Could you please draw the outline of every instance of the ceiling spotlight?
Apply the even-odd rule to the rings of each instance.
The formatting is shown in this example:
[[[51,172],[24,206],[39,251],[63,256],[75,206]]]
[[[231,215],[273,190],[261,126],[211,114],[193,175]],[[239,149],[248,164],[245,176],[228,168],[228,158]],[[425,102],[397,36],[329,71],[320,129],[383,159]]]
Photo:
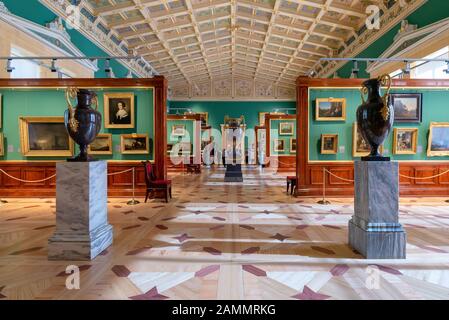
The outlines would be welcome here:
[[[56,73],[58,71],[56,65],[56,63],[57,59],[52,59],[51,67],[50,68],[51,72]]]
[[[313,70],[312,69],[309,73],[310,78],[311,77],[315,77],[316,76],[316,72]]]
[[[442,71],[444,72],[446,72],[444,73],[449,74],[449,59],[448,61],[446,61],[447,67],[448,68]]]
[[[105,70],[106,75],[108,78],[112,78],[112,70],[110,66],[110,59],[106,59],[105,62],[104,69],[105,67],[104,72]]]
[[[411,71],[411,67],[410,62],[406,61],[404,62],[406,62],[406,66],[405,69],[402,70],[404,75],[410,75]]]
[[[7,65],[6,70],[8,73],[12,73],[15,68],[13,67],[12,66],[12,59],[8,59],[7,61]]]
[[[358,76],[360,69],[359,71],[358,61],[356,60],[353,61],[354,64],[352,69],[350,78],[353,79],[359,78],[358,77]]]

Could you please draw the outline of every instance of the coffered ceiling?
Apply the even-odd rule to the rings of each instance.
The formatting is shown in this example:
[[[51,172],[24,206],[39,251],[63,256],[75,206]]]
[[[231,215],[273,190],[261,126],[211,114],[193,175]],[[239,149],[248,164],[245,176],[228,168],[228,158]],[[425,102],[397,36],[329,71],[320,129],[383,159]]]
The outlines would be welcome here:
[[[91,16],[96,26],[104,29],[115,38],[117,43],[124,43],[127,49],[147,60],[157,72],[167,77],[171,88],[188,88],[184,90],[176,90],[178,94],[192,95],[191,91],[212,90],[213,85],[204,89],[203,83],[212,83],[218,79],[232,82],[233,88],[235,79],[251,79],[250,91],[254,92],[254,83],[260,81],[278,87],[292,88],[298,75],[307,75],[311,70],[319,70],[319,58],[339,55],[366,30],[365,21],[367,16],[366,7],[371,4],[377,4],[384,14],[397,7],[396,1],[340,0],[298,0],[294,1],[278,0],[82,0],[78,3],[83,7],[84,15]],[[213,94],[204,92],[204,96]],[[413,0],[404,2],[418,2]]]

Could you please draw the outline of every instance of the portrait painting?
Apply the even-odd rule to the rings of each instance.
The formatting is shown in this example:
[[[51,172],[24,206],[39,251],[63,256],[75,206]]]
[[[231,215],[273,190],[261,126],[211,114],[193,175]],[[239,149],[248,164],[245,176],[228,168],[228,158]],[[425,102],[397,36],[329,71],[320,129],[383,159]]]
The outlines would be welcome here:
[[[149,138],[147,134],[121,134],[121,154],[148,154],[150,149],[149,144]]]
[[[285,150],[285,141],[282,139],[274,139],[274,151],[277,152],[284,152]]]
[[[293,135],[294,131],[294,126],[293,122],[285,122],[279,124],[279,135]]]
[[[112,134],[99,134],[94,141],[90,144],[88,148],[88,153],[90,154],[103,155],[111,155],[113,154],[112,143]]]
[[[393,153],[399,155],[405,155],[416,154],[417,148],[418,128],[395,128],[393,138]]]
[[[67,156],[73,156],[74,148],[74,144],[66,130],[63,117],[20,117],[19,119],[22,154],[27,157],[40,156],[60,157]]]
[[[186,126],[184,125],[173,125],[172,128],[172,136],[178,137],[187,135],[186,134]]]
[[[428,145],[428,151],[427,153],[429,157],[449,156],[449,123],[440,123],[432,122],[430,126],[429,138]]]
[[[296,153],[297,147],[297,139],[295,138],[290,138],[290,153]]]
[[[338,150],[338,135],[336,134],[322,134],[321,137],[321,154],[337,154]]]
[[[0,158],[2,155],[3,157],[5,153],[4,148],[4,137],[3,133],[0,133]]]
[[[346,99],[342,98],[337,99],[333,98],[327,98],[323,99],[316,99],[316,121],[346,121]]]
[[[135,101],[133,93],[105,93],[104,96],[104,116],[105,128],[120,128],[118,129],[135,128]]]
[[[396,123],[402,123],[406,122],[411,123],[420,123],[422,120],[422,94],[420,93],[406,94],[408,93],[402,93],[398,94],[390,94],[390,100],[394,107],[394,118]]]

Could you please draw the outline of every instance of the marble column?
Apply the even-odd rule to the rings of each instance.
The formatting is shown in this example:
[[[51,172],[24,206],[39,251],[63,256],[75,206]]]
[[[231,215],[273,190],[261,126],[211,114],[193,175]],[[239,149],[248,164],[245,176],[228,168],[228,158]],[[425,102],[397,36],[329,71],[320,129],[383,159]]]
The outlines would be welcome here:
[[[399,165],[397,162],[367,161],[355,161],[354,166],[355,177],[354,196],[354,215],[349,223],[349,245],[368,259],[406,259],[406,234],[399,221]]]
[[[108,222],[107,195],[107,161],[97,161],[95,162],[65,162],[57,163],[56,170],[56,229],[54,235],[49,239],[48,254],[49,260],[91,260],[112,244],[113,236],[112,226]]]

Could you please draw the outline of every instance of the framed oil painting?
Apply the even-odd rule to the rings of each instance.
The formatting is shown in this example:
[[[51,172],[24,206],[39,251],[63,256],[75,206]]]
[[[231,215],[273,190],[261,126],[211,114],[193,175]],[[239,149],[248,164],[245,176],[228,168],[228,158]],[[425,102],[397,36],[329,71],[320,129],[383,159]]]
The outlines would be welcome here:
[[[285,141],[282,139],[274,139],[274,151],[277,152],[284,152],[285,150]]]
[[[397,123],[422,123],[422,93],[411,93],[413,94],[403,93],[398,94],[394,94],[390,94],[391,103],[393,104],[394,108],[394,121]]]
[[[283,123],[279,123],[279,135],[293,135],[294,131],[294,126],[293,122],[285,122]]]
[[[428,143],[428,147],[427,156],[431,157],[449,156],[449,123],[440,123],[432,122],[430,125],[429,139]]]
[[[201,125],[202,127],[206,127],[208,124],[208,112],[196,112],[194,113],[200,115]],[[193,113],[187,112],[185,112],[184,115],[190,115]]]
[[[134,93],[104,93],[104,116],[105,128],[114,128],[118,129],[135,128],[135,102]]]
[[[326,98],[324,99],[316,99],[316,121],[346,121],[346,98]]]
[[[295,138],[290,138],[290,153],[296,153],[297,147],[297,139]]]
[[[88,148],[88,152],[89,154],[98,155],[111,155],[113,154],[112,143],[112,134],[99,134],[94,141],[90,144]]]
[[[338,134],[322,134],[321,137],[321,154],[337,154],[338,152]]]
[[[172,128],[172,136],[178,137],[187,135],[186,134],[186,126],[184,125],[173,125]]]
[[[3,133],[0,133],[0,157],[3,156],[4,156],[4,137]]]
[[[393,153],[399,155],[411,155],[417,153],[417,148],[418,128],[394,128],[393,145]]]
[[[68,157],[73,156],[74,150],[74,143],[69,136],[65,126],[63,117],[37,117],[30,116],[19,118],[20,135],[22,154],[27,157]]]
[[[265,126],[265,118],[266,114],[269,114],[269,112],[259,112],[259,125],[261,126]]]
[[[357,123],[354,123],[353,128],[353,156],[354,158],[361,157],[365,157],[369,155],[371,151],[371,149],[369,145],[362,136],[358,127]],[[380,147],[380,151],[382,154],[383,150],[383,146]]]
[[[149,154],[149,139],[148,134],[121,134],[121,154]]]

